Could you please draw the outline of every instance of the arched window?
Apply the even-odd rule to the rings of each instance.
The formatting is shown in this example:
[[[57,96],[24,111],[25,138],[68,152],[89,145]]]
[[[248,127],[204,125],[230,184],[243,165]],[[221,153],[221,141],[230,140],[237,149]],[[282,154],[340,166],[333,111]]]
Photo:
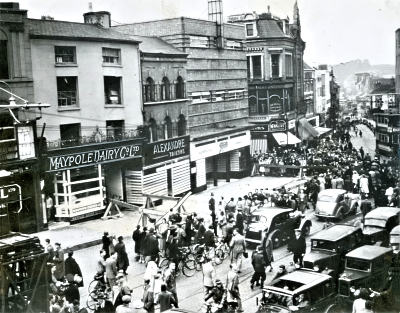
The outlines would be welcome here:
[[[0,30],[0,79],[6,79],[10,78],[9,76],[8,57],[8,48],[7,50],[8,44],[8,40],[6,34]]]
[[[178,136],[181,136],[186,135],[186,120],[184,115],[182,113],[179,117],[178,124]]]
[[[154,80],[150,77],[148,77],[144,86],[144,102],[154,102],[155,100],[155,89]]]
[[[180,76],[178,76],[175,87],[176,95],[176,99],[184,99],[184,82],[182,77]]]
[[[150,119],[149,124],[150,141],[150,142],[154,142],[158,140],[157,131],[157,125],[155,120],[154,119]]]
[[[172,122],[169,116],[167,116],[164,121],[164,138],[166,139],[171,138],[173,137],[172,132]]]
[[[170,83],[167,77],[165,77],[162,79],[161,88],[161,101],[168,100],[170,100]]]

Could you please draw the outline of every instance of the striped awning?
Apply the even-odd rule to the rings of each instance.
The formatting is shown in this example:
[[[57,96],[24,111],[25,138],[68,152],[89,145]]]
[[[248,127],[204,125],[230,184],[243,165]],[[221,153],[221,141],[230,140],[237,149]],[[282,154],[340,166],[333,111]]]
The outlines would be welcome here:
[[[253,139],[252,138],[250,147],[251,153],[252,155],[257,152],[257,153],[261,152],[262,153],[266,153],[268,145],[267,144],[267,139]]]
[[[277,133],[273,133],[273,136],[279,145],[293,145],[297,144],[301,142],[302,141],[290,132],[282,133],[284,132],[275,132]]]

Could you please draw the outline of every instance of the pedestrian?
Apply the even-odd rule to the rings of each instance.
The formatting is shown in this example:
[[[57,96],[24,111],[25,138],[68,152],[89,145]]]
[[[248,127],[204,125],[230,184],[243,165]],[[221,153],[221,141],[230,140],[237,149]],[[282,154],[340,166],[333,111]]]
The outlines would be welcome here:
[[[63,280],[63,279],[65,275],[65,271],[64,252],[62,248],[61,250],[61,245],[58,241],[56,244],[55,242],[55,248],[53,262],[55,264],[56,268],[54,275],[55,276],[57,280]]]
[[[115,252],[111,254],[109,258],[106,259],[105,268],[106,279],[109,286],[111,289],[116,283],[116,277],[118,272],[117,267],[117,262],[116,264],[117,258],[117,253],[116,255]]]
[[[301,229],[296,229],[295,232],[295,237],[290,241],[288,246],[288,250],[293,253],[293,261],[301,266],[302,265],[303,257],[306,251],[306,241],[304,236],[302,233]]]
[[[69,251],[68,252],[68,256],[65,260],[65,275],[71,274],[74,278],[75,275],[77,275],[82,278],[82,280],[78,287],[83,287],[83,280],[82,273],[80,267],[76,261],[73,257],[73,251],[71,250]]]
[[[221,211],[220,214],[218,221],[219,229],[220,231],[218,235],[220,237],[225,238],[226,234],[226,228],[227,224],[226,217],[224,211]]]
[[[217,223],[215,209],[215,202],[214,195],[215,194],[211,193],[211,196],[209,200],[209,210],[212,212],[210,213],[213,227],[215,235],[216,237],[217,235]]]
[[[369,196],[369,180],[367,176],[368,175],[362,174],[359,180],[360,189],[360,193],[364,195],[367,199]]]
[[[237,266],[233,263],[230,270],[227,275],[226,283],[227,295],[226,299],[227,303],[236,303],[237,301],[237,312],[243,312],[240,294],[239,287],[239,279],[238,274],[239,272]]]
[[[261,289],[263,289],[265,279],[266,279],[265,267],[266,265],[265,260],[263,254],[263,250],[262,246],[257,246],[256,250],[253,252],[252,257],[252,264],[254,271],[253,275],[250,281],[250,287],[253,291],[254,285],[255,282],[257,286],[261,286]],[[261,279],[261,284],[260,282]]]
[[[115,310],[115,313],[133,313],[137,312],[135,309],[131,308],[130,309],[131,297],[130,295],[124,295],[122,298],[122,303],[117,306]]]
[[[134,249],[135,255],[135,260],[138,261],[140,260],[140,253],[141,235],[141,226],[139,225],[137,225],[135,230],[132,235],[132,238],[135,243],[135,247]]]
[[[48,254],[48,259],[51,263],[53,261],[54,253],[55,253],[54,251],[54,247],[51,245],[50,240],[51,239],[45,239],[46,245],[46,251]]]
[[[143,248],[144,248],[143,252],[145,259],[145,263],[149,262],[151,260],[158,260],[159,249],[157,236],[156,238],[155,234],[155,230],[152,226],[149,230],[149,232],[146,236],[143,243]]]
[[[109,236],[109,234],[108,232],[104,232],[102,239],[102,248],[106,253],[106,260],[110,255],[110,246],[112,242],[112,240]]]
[[[65,291],[64,292],[64,296],[67,302],[68,301],[71,305],[76,299],[79,303],[80,298],[80,294],[78,286],[74,280],[74,276],[70,274],[66,275],[66,277],[68,284],[68,285]]]
[[[121,304],[123,303],[123,297],[127,295],[130,296],[132,292],[131,288],[128,286],[126,278],[124,274],[120,272],[119,272],[116,277],[116,284],[113,289],[114,297],[114,306],[117,307]]]
[[[360,138],[362,138],[362,134],[363,134],[361,130],[360,129],[359,134]]]
[[[123,241],[123,237],[121,236],[118,237],[118,242],[115,246],[115,251],[117,254],[117,266],[118,270],[122,270],[125,275],[127,275],[126,271],[129,265],[129,259],[127,254],[125,245]]]
[[[208,229],[204,234],[204,243],[206,247],[207,250],[213,250],[215,247],[215,237],[213,227],[213,225],[209,225]]]
[[[167,291],[167,288],[165,284],[162,284],[161,287],[161,291],[158,297],[157,303],[160,305],[160,313],[168,310],[172,308],[172,306],[176,307],[177,309],[178,305],[175,301],[174,297],[171,293]]]
[[[362,161],[364,159],[364,155],[365,153],[363,147],[361,146],[359,150],[360,156]]]
[[[241,207],[239,208],[238,206],[236,218],[236,223],[235,227],[237,228],[239,233],[242,235],[243,235],[244,227],[244,223],[243,208]]]
[[[246,251],[246,246],[244,237],[237,231],[239,230],[235,228],[233,231],[233,236],[230,244],[231,250],[231,264],[235,264],[237,269],[238,273],[241,273],[242,260],[243,256]]]
[[[177,305],[178,305],[178,298],[176,284],[176,264],[172,262],[169,265],[169,267],[164,274],[164,281],[167,288],[167,291],[171,293],[172,294]]]
[[[216,274],[215,263],[213,262],[211,258],[206,258],[206,259],[202,267],[203,278],[204,294],[205,298],[212,289],[213,289],[215,280],[216,278]]]
[[[102,248],[99,253],[101,254],[97,260],[96,267],[96,275],[103,284],[105,284],[105,279],[104,275],[106,271],[106,263],[105,256],[106,254],[104,250]]]
[[[144,251],[145,249],[145,240],[148,234],[148,230],[147,227],[143,227],[143,231],[141,232],[139,241],[140,243],[140,258],[139,263],[145,263]]]
[[[234,201],[234,200],[233,196],[228,202],[225,207],[225,212],[227,216],[230,214],[235,214],[236,209],[236,205]]]
[[[273,268],[272,265],[273,260],[274,262],[273,251],[273,245],[272,241],[270,237],[265,235],[262,242],[262,248],[265,265],[265,266],[270,268],[267,270],[271,272]]]
[[[143,304],[143,308],[149,313],[154,313],[154,293],[150,285],[150,280],[148,279],[144,281],[144,290],[142,300]]]
[[[352,308],[352,313],[373,313],[373,311],[370,304],[371,304],[371,300],[369,294],[370,294],[366,288],[361,288],[361,289],[355,292],[356,299],[354,300]]]
[[[201,244],[205,243],[204,242],[204,235],[206,231],[206,229],[204,225],[204,218],[198,218],[198,228],[196,236],[196,243]]]

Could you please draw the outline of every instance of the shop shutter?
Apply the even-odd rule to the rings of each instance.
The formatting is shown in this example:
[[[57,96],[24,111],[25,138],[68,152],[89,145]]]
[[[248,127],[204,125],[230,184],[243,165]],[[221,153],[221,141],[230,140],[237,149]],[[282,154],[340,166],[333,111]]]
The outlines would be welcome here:
[[[167,180],[167,173],[165,167],[159,167],[156,172],[149,174],[143,176],[143,193],[151,194],[156,195],[168,195]]]
[[[144,203],[144,199],[142,196],[142,171],[126,171],[125,174],[126,194],[127,202],[132,204],[136,204],[143,205]]]
[[[230,153],[230,163],[231,171],[236,172],[240,171],[240,161],[239,163],[240,157],[240,151],[236,150]]]
[[[196,161],[196,186],[199,187],[206,185],[206,160],[204,159],[200,159]]]
[[[173,195],[177,195],[185,192],[190,190],[190,164],[188,159],[181,161],[173,164],[172,171],[172,190]]]

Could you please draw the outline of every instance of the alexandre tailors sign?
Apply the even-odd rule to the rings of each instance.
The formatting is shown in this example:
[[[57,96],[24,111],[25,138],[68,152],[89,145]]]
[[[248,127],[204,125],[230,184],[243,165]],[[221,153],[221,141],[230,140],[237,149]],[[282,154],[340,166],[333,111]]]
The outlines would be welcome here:
[[[95,149],[82,152],[75,152],[53,155],[55,156],[49,155],[47,158],[47,171],[60,171],[69,169],[98,164],[107,163],[141,157],[142,155],[142,144],[136,143],[132,144],[124,142],[119,142],[117,143],[113,143],[112,147]]]
[[[179,157],[188,156],[190,151],[189,149],[190,147],[189,136],[184,136],[147,144],[144,149],[144,164],[149,165],[158,163]]]

